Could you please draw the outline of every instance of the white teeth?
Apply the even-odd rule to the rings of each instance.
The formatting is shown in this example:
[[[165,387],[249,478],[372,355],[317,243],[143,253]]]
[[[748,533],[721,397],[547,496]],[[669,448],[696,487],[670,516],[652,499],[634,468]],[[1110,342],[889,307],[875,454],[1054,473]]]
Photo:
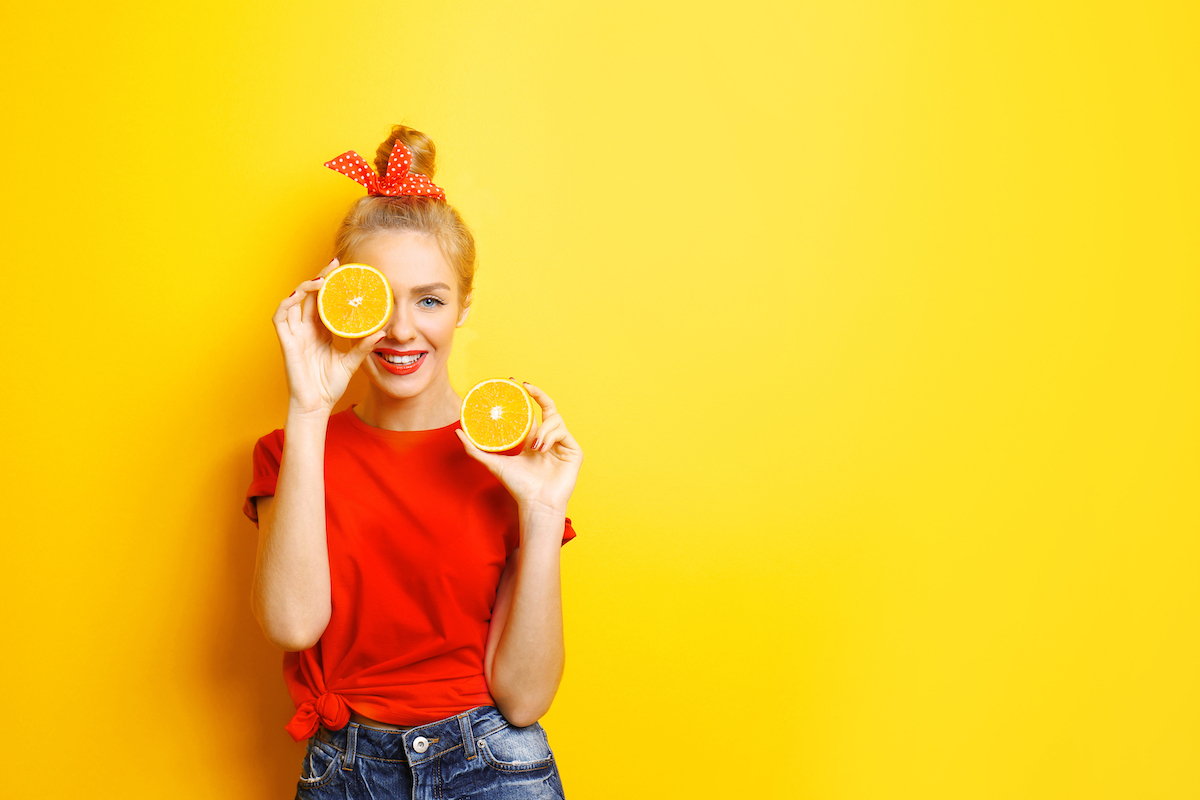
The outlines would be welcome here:
[[[389,363],[400,365],[410,365],[416,362],[423,354],[401,356],[381,353],[380,355]]]

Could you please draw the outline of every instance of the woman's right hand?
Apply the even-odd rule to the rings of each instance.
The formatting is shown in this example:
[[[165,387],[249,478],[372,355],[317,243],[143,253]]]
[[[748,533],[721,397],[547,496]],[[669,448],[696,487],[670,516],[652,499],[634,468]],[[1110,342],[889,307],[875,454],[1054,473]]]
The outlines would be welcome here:
[[[289,393],[289,413],[329,415],[347,387],[351,377],[374,347],[386,334],[386,328],[360,340],[345,353],[334,347],[333,336],[321,321],[317,308],[317,293],[325,276],[339,265],[336,257],[314,279],[302,282],[292,294],[280,303],[272,319],[283,351]]]

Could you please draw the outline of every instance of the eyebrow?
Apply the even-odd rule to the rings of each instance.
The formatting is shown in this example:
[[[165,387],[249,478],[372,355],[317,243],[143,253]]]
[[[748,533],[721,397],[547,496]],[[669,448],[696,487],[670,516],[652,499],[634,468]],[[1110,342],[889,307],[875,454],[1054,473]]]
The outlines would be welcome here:
[[[430,292],[439,289],[448,291],[450,288],[447,284],[439,282],[412,287],[410,291],[411,294],[421,294]]]

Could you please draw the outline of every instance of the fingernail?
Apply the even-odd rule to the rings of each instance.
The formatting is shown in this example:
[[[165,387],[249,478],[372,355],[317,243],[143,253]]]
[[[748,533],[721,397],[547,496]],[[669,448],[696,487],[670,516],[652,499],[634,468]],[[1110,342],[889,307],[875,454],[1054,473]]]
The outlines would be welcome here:
[[[322,278],[321,276],[317,276],[317,277],[310,279],[310,280],[314,281],[321,280]]]
[[[541,442],[540,438],[539,438],[535,440],[533,447],[534,451],[535,450],[539,449],[540,443]]]

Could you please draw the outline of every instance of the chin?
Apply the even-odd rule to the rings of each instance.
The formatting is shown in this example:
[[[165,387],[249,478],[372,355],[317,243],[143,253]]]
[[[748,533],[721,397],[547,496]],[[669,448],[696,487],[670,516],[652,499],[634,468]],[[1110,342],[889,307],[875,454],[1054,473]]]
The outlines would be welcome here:
[[[370,375],[372,384],[383,394],[393,399],[402,400],[410,399],[418,396],[430,386],[432,372],[419,374],[431,365],[423,364],[420,372],[409,376],[396,376],[381,370],[378,366],[372,365]]]
[[[420,395],[427,387],[424,381],[420,385],[410,382],[402,383],[399,381],[392,381],[384,380],[375,382],[377,387],[383,394],[394,399],[410,399]]]

